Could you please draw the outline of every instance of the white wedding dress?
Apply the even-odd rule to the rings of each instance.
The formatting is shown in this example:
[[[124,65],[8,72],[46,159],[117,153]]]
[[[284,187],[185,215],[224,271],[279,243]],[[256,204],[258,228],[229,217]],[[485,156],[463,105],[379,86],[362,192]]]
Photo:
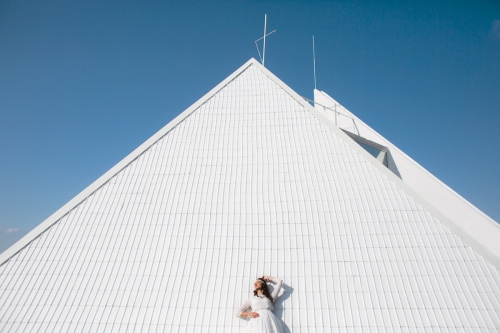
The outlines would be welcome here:
[[[252,295],[249,299],[244,302],[235,312],[236,316],[240,317],[242,312],[243,312],[251,307],[252,312],[258,312],[259,317],[250,319],[251,333],[283,333],[283,329],[281,321],[273,313],[273,304],[266,296],[256,296]],[[279,293],[282,283],[282,279],[273,278],[272,280],[276,285],[271,295],[274,302]]]

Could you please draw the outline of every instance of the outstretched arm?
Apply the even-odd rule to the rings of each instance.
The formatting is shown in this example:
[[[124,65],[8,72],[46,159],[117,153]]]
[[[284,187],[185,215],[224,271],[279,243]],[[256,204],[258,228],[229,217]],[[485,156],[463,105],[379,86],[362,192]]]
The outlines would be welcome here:
[[[283,281],[282,279],[269,276],[265,276],[264,278],[268,281],[271,281],[276,284],[274,289],[271,295],[273,301],[278,297]]]

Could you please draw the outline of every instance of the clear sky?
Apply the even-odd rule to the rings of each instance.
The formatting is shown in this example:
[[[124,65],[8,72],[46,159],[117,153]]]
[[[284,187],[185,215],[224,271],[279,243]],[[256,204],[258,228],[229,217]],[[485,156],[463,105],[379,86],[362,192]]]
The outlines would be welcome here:
[[[262,36],[264,13],[269,14],[268,29],[278,31],[267,40],[266,67],[301,95],[313,98],[313,77],[311,36],[315,34],[318,89],[325,91],[452,188],[495,220],[500,222],[500,1],[438,1],[127,1],[61,1],[2,0],[0,4],[0,251],[4,250],[44,220],[249,59],[259,58],[253,41]]]

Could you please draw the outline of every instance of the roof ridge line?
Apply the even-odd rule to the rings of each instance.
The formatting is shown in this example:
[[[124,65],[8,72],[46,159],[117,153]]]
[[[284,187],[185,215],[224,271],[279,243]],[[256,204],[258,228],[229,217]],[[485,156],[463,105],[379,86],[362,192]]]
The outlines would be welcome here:
[[[218,84],[203,96],[159,130],[125,157],[117,163],[96,180],[89,185],[33,229],[2,253],[0,255],[0,267],[16,254],[28,245],[70,212],[74,208],[104,185],[113,177],[130,164],[159,140],[167,134],[214,95],[241,74],[252,65],[258,65],[262,67],[253,57]]]
[[[412,188],[377,160],[340,129],[333,124],[327,117],[323,115],[280,79],[253,58],[252,58],[183,112],[171,121],[90,185],[20,240],[0,255],[0,267],[14,255],[49,228],[73,208],[103,185],[112,177],[133,161],[143,152],[165,135],[210,98],[252,65],[256,67],[313,115],[331,130],[340,138],[391,180],[395,185],[406,193],[466,243],[498,269],[500,269],[500,258],[480,243],[467,232],[448,218]]]
[[[466,199],[448,185],[438,178],[424,167],[407,154],[396,145],[389,140],[362,120],[340,103],[334,99],[325,92],[321,90],[317,89],[316,90],[330,98],[336,102],[344,109],[349,113],[351,117],[360,122],[372,130],[375,135],[384,140],[390,142],[393,147],[394,148],[411,162],[418,167],[428,175],[445,187],[471,208],[481,215],[490,222],[500,228],[500,224],[488,215]]]
[[[447,227],[450,231],[456,235],[467,245],[473,249],[487,261],[498,269],[500,269],[500,257],[483,245],[467,231],[447,217],[438,209],[396,175],[389,169],[382,164],[374,157],[359,145],[350,137],[339,128],[332,123],[327,117],[322,114],[306,101],[297,93],[261,64],[257,63],[256,66],[258,68],[271,79],[284,89],[290,96],[296,100],[308,110],[317,118],[322,122],[352,148],[361,155],[381,172],[394,182],[397,187],[404,191],[426,210]]]
[[[398,179],[410,190],[409,194],[412,198],[416,199],[415,195],[423,202],[434,209],[443,218],[438,218],[443,223],[468,245],[472,247],[477,252],[498,269],[500,269],[500,258],[498,249],[491,248],[491,242],[485,245],[484,241],[485,235],[474,233],[474,229],[478,229],[478,225],[462,225],[449,218],[438,208],[403,180],[398,177]],[[317,89],[321,94],[325,95],[343,107],[350,115],[369,129],[379,138],[386,142],[399,153],[406,158],[416,167],[439,184],[441,186],[448,191],[469,208],[479,215],[479,217],[484,218],[484,227],[488,228],[497,235],[500,234],[500,224],[467,200],[408,155],[380,133],[375,130],[333,98],[323,91]],[[424,204],[423,207],[431,211]],[[328,117],[326,121],[331,122]]]
[[[463,228],[447,217],[437,208],[410,186],[397,176],[389,169],[382,164],[374,157],[359,145],[345,133],[337,127],[325,116],[313,107],[307,104],[311,112],[326,125],[367,160],[392,181],[394,182],[397,187],[404,191],[420,205],[448,228],[452,232],[460,238],[465,244],[469,246],[491,264],[500,270],[500,257],[498,256]]]

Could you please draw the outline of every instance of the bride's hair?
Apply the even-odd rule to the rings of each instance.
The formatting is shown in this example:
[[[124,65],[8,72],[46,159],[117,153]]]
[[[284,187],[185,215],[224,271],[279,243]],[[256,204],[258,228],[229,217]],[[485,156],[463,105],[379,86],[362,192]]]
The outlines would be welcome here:
[[[261,282],[261,287],[255,290],[254,291],[254,296],[257,296],[257,292],[258,290],[262,290],[263,295],[266,297],[273,303],[273,300],[269,291],[266,281],[261,278],[257,278],[257,280]]]

